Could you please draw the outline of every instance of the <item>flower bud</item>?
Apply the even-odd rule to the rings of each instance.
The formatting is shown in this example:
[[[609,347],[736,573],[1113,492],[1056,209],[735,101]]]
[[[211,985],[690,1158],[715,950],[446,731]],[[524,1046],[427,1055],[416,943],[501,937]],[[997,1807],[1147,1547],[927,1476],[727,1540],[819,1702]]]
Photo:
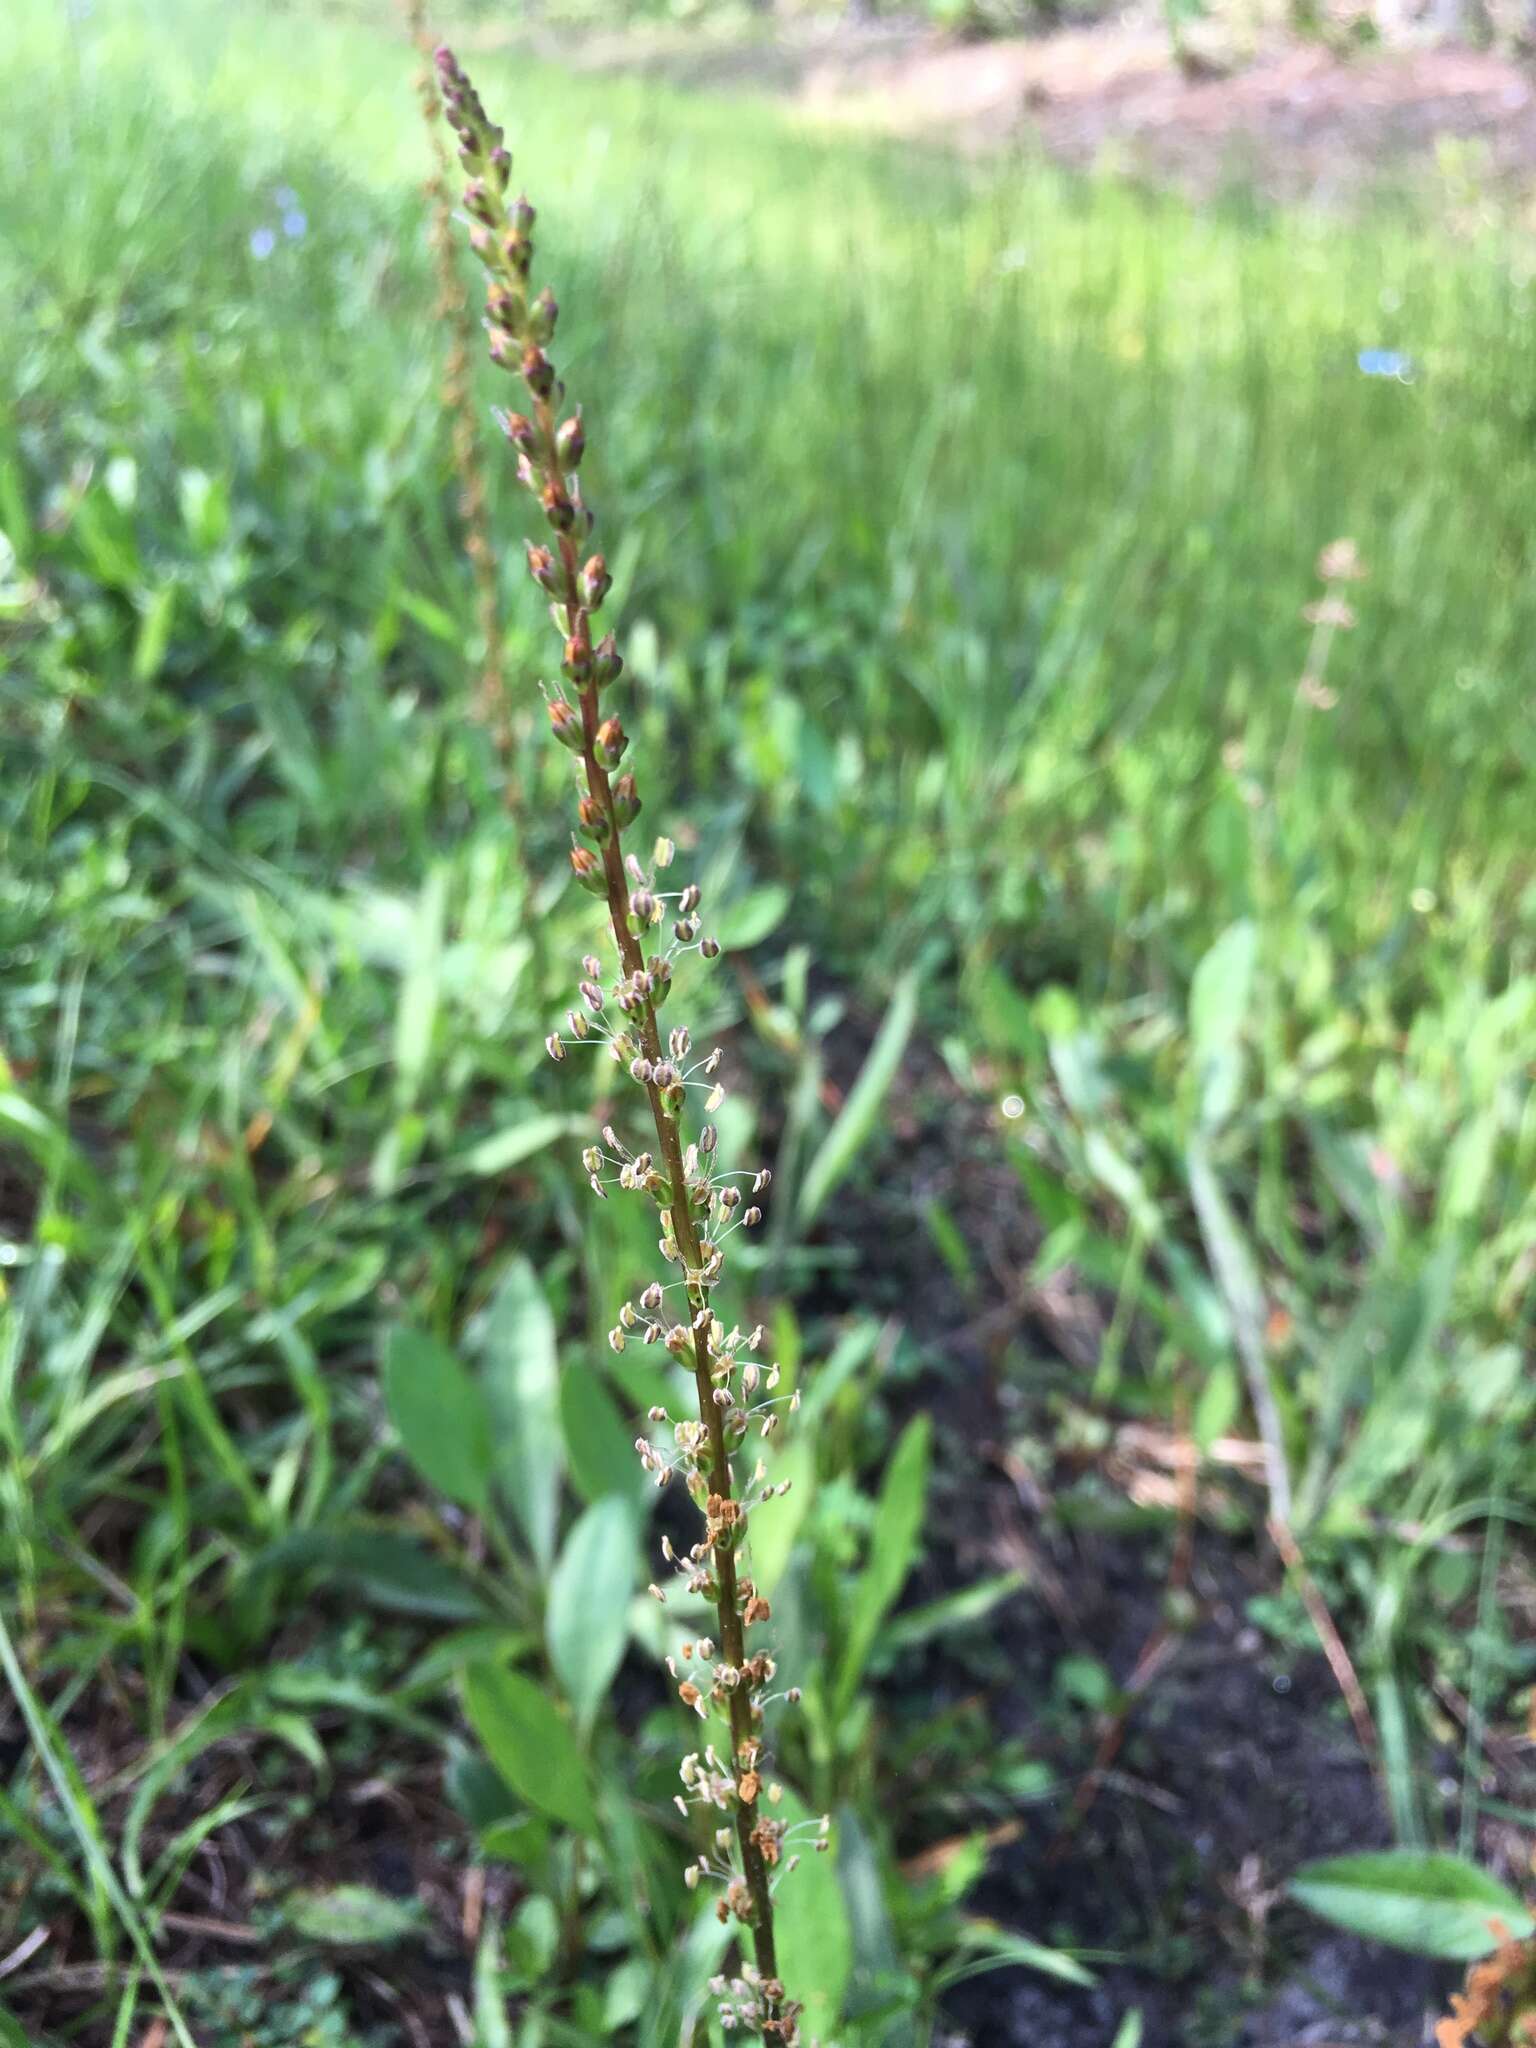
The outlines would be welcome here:
[[[531,267],[533,249],[531,241],[527,235],[514,228],[502,238],[502,251],[509,268],[520,278],[526,279]]]
[[[721,949],[718,939],[707,936],[700,941],[700,952],[705,959],[712,960],[717,957]]]
[[[633,823],[641,808],[634,775],[626,772],[615,781],[612,788],[616,817],[621,828],[626,828]]]
[[[612,580],[603,555],[595,554],[588,559],[581,571],[580,586],[582,602],[590,609],[598,608],[611,587]]]
[[[639,1055],[631,1061],[629,1069],[631,1078],[643,1085],[650,1082],[653,1070],[651,1061],[643,1055]]]
[[[530,574],[541,587],[552,595],[558,593],[560,585],[559,575],[553,552],[545,545],[527,543],[527,561]]]
[[[555,377],[553,366],[541,348],[531,343],[524,350],[521,367],[525,381],[536,398],[547,398],[554,387]]]
[[[569,497],[557,481],[551,478],[539,491],[540,504],[549,523],[556,532],[568,532],[575,522],[575,509]]]
[[[583,743],[582,721],[574,707],[565,698],[556,698],[549,701],[547,708],[554,737],[563,745],[573,751],[580,751]]]
[[[526,416],[516,412],[508,412],[499,415],[500,424],[509,441],[522,453],[531,456],[537,452],[538,444],[537,432],[532,422]]]
[[[594,654],[594,679],[600,689],[618,680],[624,669],[623,657],[618,653],[614,633],[608,632],[597,644]]]
[[[556,451],[563,466],[569,470],[574,470],[580,466],[585,451],[585,438],[581,415],[579,410],[560,425],[556,437]]]
[[[604,1007],[604,994],[600,987],[590,979],[585,979],[579,983],[579,992],[590,1009],[600,1013]]]
[[[617,768],[628,745],[628,741],[619,720],[613,716],[601,721],[596,733],[594,751],[599,762],[607,771]]]
[[[606,844],[612,833],[612,824],[607,813],[596,799],[589,794],[581,798],[578,805],[578,815],[581,828],[588,838],[598,845]]]
[[[701,891],[696,883],[690,883],[684,888],[679,899],[679,911],[684,916],[690,916],[698,909],[701,899]]]
[[[602,863],[587,847],[578,846],[571,848],[570,859],[573,872],[577,880],[588,892],[600,897],[606,895],[606,881]]]
[[[630,902],[631,926],[637,932],[644,932],[653,921],[657,908],[657,900],[649,889],[643,887],[631,893]]]
[[[491,172],[491,181],[498,194],[505,194],[512,166],[512,159],[509,151],[502,145],[498,144],[491,152],[489,159],[489,165]]]
[[[549,1056],[557,1062],[562,1061],[564,1057],[563,1043],[557,1034],[551,1033],[545,1040],[545,1049]]]
[[[592,649],[584,621],[578,619],[578,628],[565,641],[562,665],[567,678],[579,687],[584,687],[590,679],[592,670]]]
[[[558,317],[558,304],[551,290],[546,286],[539,294],[528,309],[528,330],[534,342],[540,345],[547,343],[553,337]]]
[[[472,219],[490,227],[496,226],[498,209],[483,179],[475,177],[466,185],[463,196],[465,209]]]

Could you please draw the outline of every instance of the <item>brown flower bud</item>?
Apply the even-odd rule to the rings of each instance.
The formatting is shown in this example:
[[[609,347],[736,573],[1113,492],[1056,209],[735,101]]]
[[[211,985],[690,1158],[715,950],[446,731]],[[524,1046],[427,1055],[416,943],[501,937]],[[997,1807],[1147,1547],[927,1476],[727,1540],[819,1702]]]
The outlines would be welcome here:
[[[529,571],[535,581],[550,594],[557,594],[559,587],[559,577],[554,555],[549,548],[541,544],[527,543],[527,559]]]
[[[561,744],[573,751],[579,751],[583,743],[583,732],[581,719],[574,706],[565,698],[555,698],[548,702],[548,714],[554,735]]]
[[[610,716],[599,725],[596,733],[594,750],[600,764],[607,770],[617,768],[628,745],[628,741],[619,720]]]
[[[580,467],[585,448],[585,438],[580,409],[560,425],[556,437],[556,450],[562,464],[570,471]]]
[[[598,801],[589,794],[581,797],[578,806],[578,816],[582,831],[598,845],[606,844],[612,833],[612,823],[607,813]]]
[[[641,808],[634,775],[626,772],[613,783],[612,790],[616,817],[621,828],[626,828],[633,823]]]
[[[600,689],[618,680],[624,669],[623,657],[618,653],[614,633],[608,632],[597,644],[594,654],[594,679]]]
[[[577,629],[565,641],[562,665],[566,676],[579,687],[584,687],[590,678],[592,667],[592,651],[589,636],[584,619],[578,618]]]
[[[595,554],[588,559],[581,571],[580,586],[582,602],[592,611],[599,607],[611,587],[612,579],[603,555]]]
[[[508,412],[500,415],[500,423],[509,441],[522,453],[531,456],[537,452],[538,438],[533,422],[521,413]]]
[[[552,364],[539,346],[531,343],[524,350],[521,367],[525,381],[535,397],[542,399],[548,397],[554,386],[555,374]]]
[[[631,925],[638,932],[644,932],[653,921],[657,906],[656,898],[649,889],[643,887],[633,891],[630,898]]]
[[[602,863],[587,847],[578,846],[571,848],[570,859],[573,872],[578,882],[591,893],[600,897],[606,895],[606,880]]]

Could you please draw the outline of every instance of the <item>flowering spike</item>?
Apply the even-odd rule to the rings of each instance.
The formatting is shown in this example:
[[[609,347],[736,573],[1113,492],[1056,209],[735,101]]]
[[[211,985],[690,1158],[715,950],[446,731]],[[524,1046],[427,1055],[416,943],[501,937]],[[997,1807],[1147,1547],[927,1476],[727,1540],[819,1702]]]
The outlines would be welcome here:
[[[775,1671],[771,1654],[746,1650],[745,1630],[768,1621],[770,1609],[741,1570],[749,1518],[756,1505],[782,1492],[761,1468],[741,1493],[730,1461],[762,1409],[747,1411],[760,1368],[742,1369],[740,1327],[727,1331],[711,1302],[725,1261],[719,1238],[734,1219],[754,1224],[761,1214],[716,1167],[717,1132],[706,1124],[690,1145],[681,1125],[691,1079],[689,1032],[678,1025],[663,1042],[656,1014],[672,988],[672,961],[655,934],[666,912],[648,871],[622,841],[641,808],[635,776],[616,773],[629,743],[618,718],[599,712],[599,693],[622,674],[623,662],[611,631],[594,643],[591,621],[612,585],[604,556],[581,551],[594,522],[576,476],[586,448],[580,408],[559,420],[564,391],[549,353],[560,309],[547,287],[529,297],[534,211],[525,199],[507,200],[511,162],[470,81],[445,47],[435,57],[444,112],[459,141],[472,246],[487,274],[487,324],[491,356],[522,376],[527,407],[501,418],[521,481],[541,505],[551,538],[528,548],[529,573],[550,599],[569,696],[556,694],[547,705],[553,733],[582,763],[577,819],[584,839],[569,852],[575,879],[605,904],[620,971],[606,992],[598,959],[590,954],[568,1026],[573,1039],[587,1037],[611,993],[624,1022],[607,1036],[609,1054],[645,1094],[657,1152],[631,1154],[611,1130],[583,1156],[592,1187],[655,1202],[663,1260],[681,1270],[668,1289],[655,1281],[621,1310],[607,1341],[619,1352],[634,1329],[646,1344],[661,1342],[694,1376],[697,1413],[673,1425],[675,1451],[638,1437],[635,1453],[659,1486],[679,1470],[703,1520],[703,1537],[681,1558],[665,1543],[662,1554],[690,1591],[715,1605],[719,1646],[706,1638],[684,1652],[694,1675],[676,1684],[683,1707],[729,1732],[729,1741],[685,1761],[682,1777],[688,1797],[731,1816],[714,1843],[726,1866],[701,1858],[684,1872],[690,1889],[708,1875],[724,1879],[718,1912],[750,1929],[756,1964],[744,1963],[722,2016],[786,2048],[798,2040],[798,2010],[777,1975],[771,1870],[779,1863],[783,1825],[762,1814],[765,1700]],[[678,895],[674,934],[712,959],[721,950],[713,937],[697,938],[700,890],[689,882]],[[664,837],[654,846],[653,873],[671,864],[675,842]],[[705,1095],[706,1117],[724,1097],[717,1082]],[[546,1041],[552,1058],[565,1057],[559,1034]],[[702,1064],[711,1076],[721,1060],[717,1049]]]

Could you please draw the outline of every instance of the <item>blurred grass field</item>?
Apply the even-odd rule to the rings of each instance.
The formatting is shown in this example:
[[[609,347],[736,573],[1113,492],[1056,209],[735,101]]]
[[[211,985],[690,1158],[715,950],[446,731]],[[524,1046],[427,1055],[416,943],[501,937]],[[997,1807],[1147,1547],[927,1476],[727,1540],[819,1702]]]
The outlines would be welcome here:
[[[1203,212],[1114,182],[820,134],[774,106],[562,73],[493,50],[476,67],[535,198],[637,686],[632,724],[658,830],[685,809],[731,959],[705,999],[752,1064],[739,1140],[783,1148],[770,1284],[802,1299],[782,1341],[825,1350],[816,1275],[860,1297],[825,1204],[903,1169],[882,1128],[845,1131],[796,1211],[834,1099],[822,1088],[913,986],[960,1146],[1015,1170],[1041,1249],[1009,1289],[1073,1289],[1103,1339],[1067,1394],[1019,1334],[1005,1362],[1022,1441],[1133,1417],[1248,1440],[1266,1400],[1297,1535],[1371,1701],[1398,1835],[1479,1847],[1482,1810],[1532,1823],[1486,1751],[1531,1699],[1531,1280],[1536,1267],[1536,874],[1532,867],[1536,256],[1494,212],[1447,224],[1386,193],[1348,221],[1233,196]],[[435,1572],[454,1533],[404,1480],[375,1392],[379,1331],[400,1314],[467,1345],[517,1254],[536,1265],[571,1370],[605,1375],[615,1419],[647,1394],[598,1335],[637,1253],[614,1222],[584,1240],[570,1177],[589,1090],[541,1058],[588,920],[564,888],[563,774],[535,719],[542,627],[521,575],[520,514],[490,449],[518,729],[511,788],[472,709],[473,605],[456,533],[409,54],[387,24],[236,6],[18,5],[0,151],[0,648],[9,740],[3,791],[0,1472],[8,1675],[35,1718],[0,1807],[30,1876],[0,1907],[17,1939],[57,1890],[108,1945],[169,1908],[186,1845],[121,1900],[98,1864],[121,1849],[120,1807],[206,1689],[324,1665],[327,1711],[368,1719],[421,1648],[399,1617],[468,1618]],[[906,1386],[947,1354],[856,1345],[808,1482],[805,1659],[826,1656],[883,1461]],[[940,1816],[890,1802],[875,1732],[802,1758],[806,1797],[862,1812],[883,1868]],[[1365,564],[1325,677],[1303,690],[1319,549],[1347,535]],[[299,1593],[329,1567],[392,1618],[304,1631]],[[591,1499],[613,1435],[566,1415],[563,1459]],[[940,1204],[925,1211],[933,1263],[980,1285],[965,1229]],[[1282,1648],[1314,1642],[1294,1587],[1256,1610]],[[256,1718],[302,1750],[302,1684]],[[940,1436],[939,1475],[963,1492],[965,1448]]]

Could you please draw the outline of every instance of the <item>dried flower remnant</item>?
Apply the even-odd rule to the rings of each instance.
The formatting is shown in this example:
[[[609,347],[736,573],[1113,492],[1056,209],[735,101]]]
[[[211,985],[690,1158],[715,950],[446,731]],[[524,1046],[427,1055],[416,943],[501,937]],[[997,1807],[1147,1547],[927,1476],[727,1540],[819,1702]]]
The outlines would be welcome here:
[[[1536,1942],[1503,1940],[1494,1955],[1470,1966],[1463,1994],[1451,1995],[1452,2014],[1436,2024],[1436,2048],[1536,2048]]]
[[[445,112],[459,139],[471,243],[487,274],[487,328],[491,358],[522,381],[525,408],[499,416],[523,485],[540,508],[549,539],[528,547],[528,572],[547,598],[560,644],[563,681],[545,696],[552,733],[578,764],[577,828],[569,858],[576,881],[606,905],[614,959],[585,955],[566,1026],[545,1041],[552,1058],[596,1046],[646,1099],[648,1142],[632,1149],[610,1125],[582,1157],[595,1196],[633,1197],[655,1208],[665,1275],[622,1306],[607,1341],[616,1353],[633,1343],[662,1346],[691,1379],[694,1413],[678,1417],[656,1406],[635,1451],[658,1487],[680,1477],[702,1518],[700,1538],[681,1553],[665,1538],[661,1553],[675,1581],[714,1608],[718,1635],[689,1641],[668,1664],[682,1705],[716,1734],[681,1763],[680,1811],[718,1816],[708,1847],[683,1873],[690,1888],[717,1886],[717,1914],[750,1930],[755,1960],[718,1984],[721,2026],[787,2044],[797,2041],[799,2012],[778,1974],[773,1888],[795,1868],[797,1838],[820,1851],[830,1844],[826,1819],[790,1827],[773,1813],[781,1798],[766,1745],[765,1710],[776,1701],[798,1702],[797,1688],[776,1689],[776,1662],[754,1635],[770,1618],[770,1604],[748,1575],[745,1545],[752,1515],[789,1484],[773,1484],[756,1449],[799,1403],[780,1391],[780,1366],[764,1354],[766,1331],[726,1325],[714,1303],[731,1236],[758,1223],[770,1173],[725,1170],[711,1118],[723,1099],[719,1049],[699,1052],[685,1024],[661,1025],[678,963],[690,953],[713,959],[720,947],[702,927],[698,886],[667,887],[675,846],[661,837],[644,863],[624,843],[643,806],[622,722],[605,700],[625,668],[613,634],[593,627],[612,582],[603,555],[587,552],[594,521],[578,478],[588,439],[579,408],[563,416],[565,391],[548,352],[560,315],[553,292],[530,287],[535,212],[525,198],[508,199],[511,164],[503,139],[450,51],[439,49],[435,64]]]

